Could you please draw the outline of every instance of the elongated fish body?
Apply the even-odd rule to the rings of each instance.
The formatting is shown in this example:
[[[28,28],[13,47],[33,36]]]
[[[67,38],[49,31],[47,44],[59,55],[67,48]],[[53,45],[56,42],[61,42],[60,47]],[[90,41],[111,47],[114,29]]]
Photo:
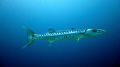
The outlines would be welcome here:
[[[83,36],[79,35],[76,34],[83,34],[85,30],[67,30],[65,31],[59,31],[48,33],[50,32],[43,34],[36,34],[32,35],[35,36],[32,38],[36,39],[49,40],[63,40],[70,39],[83,38]]]
[[[77,29],[73,28],[70,30],[56,31],[51,28],[48,29],[48,33],[42,34],[36,34],[31,30],[24,26],[25,30],[26,29],[28,33],[28,42],[23,48],[27,47],[28,46],[36,40],[48,40],[50,46],[53,42],[60,40],[66,40],[71,39],[75,39],[77,43],[79,40],[79,39],[93,37],[103,34],[107,32],[106,30],[98,29]]]

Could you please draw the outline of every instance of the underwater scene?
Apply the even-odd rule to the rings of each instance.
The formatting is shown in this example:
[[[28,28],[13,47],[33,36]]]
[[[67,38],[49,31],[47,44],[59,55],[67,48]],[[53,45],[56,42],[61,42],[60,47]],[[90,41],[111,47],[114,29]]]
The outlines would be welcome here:
[[[120,67],[120,0],[0,0],[0,67]]]

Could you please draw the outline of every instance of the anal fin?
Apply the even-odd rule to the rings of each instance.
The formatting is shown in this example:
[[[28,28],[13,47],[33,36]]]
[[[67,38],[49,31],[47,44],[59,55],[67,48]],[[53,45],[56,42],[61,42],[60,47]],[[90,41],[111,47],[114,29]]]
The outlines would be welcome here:
[[[49,46],[56,41],[54,40],[48,40]]]
[[[80,38],[75,39],[76,43],[77,41],[78,43]]]

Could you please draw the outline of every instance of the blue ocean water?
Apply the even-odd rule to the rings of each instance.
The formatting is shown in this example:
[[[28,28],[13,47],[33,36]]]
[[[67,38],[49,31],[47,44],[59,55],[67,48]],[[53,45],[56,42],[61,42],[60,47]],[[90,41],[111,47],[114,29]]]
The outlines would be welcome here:
[[[120,65],[120,0],[1,0],[0,3],[0,67],[119,67]],[[22,47],[26,44],[27,40],[27,33],[25,29],[21,26],[25,26],[29,28],[35,32],[40,34],[48,32],[48,27],[50,27],[54,29],[55,30],[68,30],[72,28],[81,29],[87,29],[91,28],[96,29],[103,29],[108,31],[107,33],[96,37],[90,38],[82,39],[77,43],[73,40],[66,40],[54,42],[51,46],[48,46],[48,41],[46,40],[40,40],[36,41],[28,47],[23,49]]]

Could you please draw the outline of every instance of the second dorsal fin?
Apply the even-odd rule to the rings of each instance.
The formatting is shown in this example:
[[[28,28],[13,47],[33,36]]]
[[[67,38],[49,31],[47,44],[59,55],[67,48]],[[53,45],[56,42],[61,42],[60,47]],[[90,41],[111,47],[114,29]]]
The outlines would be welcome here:
[[[51,28],[48,28],[48,32],[51,33],[55,32],[55,30]]]
[[[73,30],[75,30],[75,28],[70,28]]]

